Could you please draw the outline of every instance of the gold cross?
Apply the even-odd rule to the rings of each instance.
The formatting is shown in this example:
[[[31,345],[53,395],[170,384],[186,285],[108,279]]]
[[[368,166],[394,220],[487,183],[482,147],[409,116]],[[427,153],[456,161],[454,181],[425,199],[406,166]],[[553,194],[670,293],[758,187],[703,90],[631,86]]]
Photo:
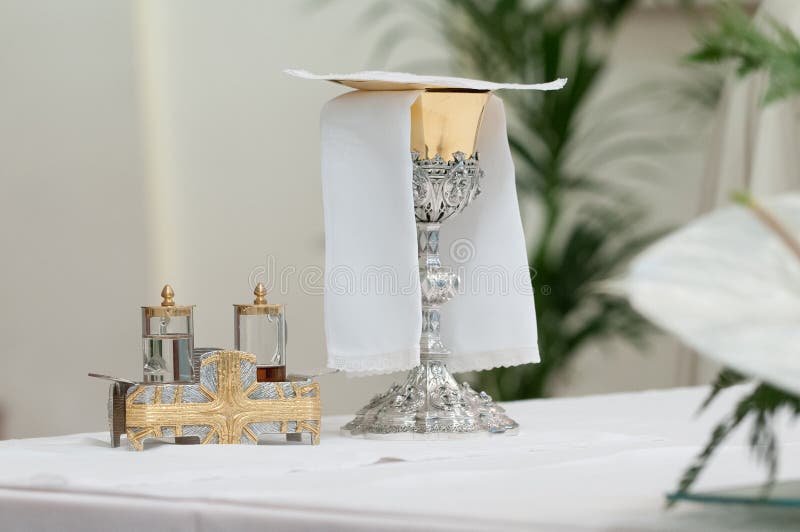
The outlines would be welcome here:
[[[274,383],[278,398],[250,399],[249,397],[257,387],[266,383],[254,382],[243,390],[240,372],[241,362],[256,364],[255,355],[237,351],[219,351],[202,359],[201,372],[211,370],[204,367],[217,362],[217,390],[213,391],[198,383],[176,385],[172,384],[139,385],[128,394],[126,400],[126,430],[129,443],[137,450],[142,450],[145,438],[162,438],[163,428],[173,428],[175,437],[183,437],[183,426],[202,425],[212,428],[201,443],[209,443],[216,435],[220,444],[240,444],[242,434],[256,444],[259,437],[249,427],[250,423],[269,422],[280,422],[280,433],[288,432],[288,422],[293,421],[297,423],[297,432],[311,432],[313,444],[318,444],[321,419],[319,384],[315,382],[304,384],[290,382],[295,396],[286,398],[281,383]],[[182,402],[183,394],[190,388],[195,389],[208,398],[208,402]],[[149,388],[154,388],[152,404],[135,403],[136,399]],[[173,403],[161,404],[164,389],[170,386],[176,387]]]

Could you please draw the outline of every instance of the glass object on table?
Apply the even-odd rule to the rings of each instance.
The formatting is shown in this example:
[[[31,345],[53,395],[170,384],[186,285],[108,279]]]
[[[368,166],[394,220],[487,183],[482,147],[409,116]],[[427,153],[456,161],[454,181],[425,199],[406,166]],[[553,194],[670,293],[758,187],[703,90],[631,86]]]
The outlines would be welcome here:
[[[193,356],[194,340],[193,317],[193,306],[179,306],[175,304],[173,288],[168,284],[163,287],[161,294],[162,301],[159,306],[142,306],[143,382],[149,383],[190,382],[199,378],[199,369]]]
[[[770,507],[778,507],[800,509],[800,480],[777,481],[771,488],[766,489],[764,485],[751,485],[732,488],[692,492],[675,492],[667,494],[667,499],[670,503],[685,502],[692,502],[706,504],[740,505]]]
[[[253,303],[234,305],[234,320],[235,350],[253,353],[256,357],[257,382],[281,382],[286,380],[286,356],[287,328],[284,305],[268,303],[266,297],[266,289],[262,283],[258,283],[254,291],[255,297]]]

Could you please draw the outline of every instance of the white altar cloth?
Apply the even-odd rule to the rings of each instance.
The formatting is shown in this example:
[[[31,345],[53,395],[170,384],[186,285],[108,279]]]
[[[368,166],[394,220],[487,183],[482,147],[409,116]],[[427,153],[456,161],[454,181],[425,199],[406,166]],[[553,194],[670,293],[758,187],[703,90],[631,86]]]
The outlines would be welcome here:
[[[394,442],[345,439],[337,431],[348,417],[325,417],[320,446],[187,446],[157,445],[140,452],[108,448],[106,433],[96,433],[0,442],[0,530],[293,530],[752,530],[782,530],[800,526],[800,511],[701,506],[686,502],[665,513],[664,494],[674,488],[678,477],[708,437],[711,426],[729,412],[744,388],[729,389],[702,417],[692,418],[707,388],[694,388],[509,403],[506,410],[522,425],[520,435],[468,440],[421,442]],[[715,457],[697,487],[726,487],[760,482],[765,470],[753,464],[746,443],[747,431],[740,431]],[[779,433],[781,445],[781,478],[800,478],[800,430],[782,422]]]

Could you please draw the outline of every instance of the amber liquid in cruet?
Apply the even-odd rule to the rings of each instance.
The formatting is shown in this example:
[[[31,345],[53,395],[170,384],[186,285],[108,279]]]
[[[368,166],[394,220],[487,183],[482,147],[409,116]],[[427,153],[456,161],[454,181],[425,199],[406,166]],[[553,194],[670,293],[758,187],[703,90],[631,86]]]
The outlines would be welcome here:
[[[286,380],[286,365],[280,365],[278,366],[257,366],[256,370],[257,382],[282,382]]]

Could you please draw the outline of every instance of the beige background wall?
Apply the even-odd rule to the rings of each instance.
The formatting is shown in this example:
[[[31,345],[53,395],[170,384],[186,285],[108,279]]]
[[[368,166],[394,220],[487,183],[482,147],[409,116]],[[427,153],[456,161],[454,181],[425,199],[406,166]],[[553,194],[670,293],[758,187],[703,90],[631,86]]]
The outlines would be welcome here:
[[[103,427],[104,387],[85,378],[87,370],[94,369],[125,375],[137,370],[136,350],[138,343],[137,307],[148,286],[147,243],[144,228],[148,210],[145,200],[142,142],[137,103],[132,6],[119,2],[4,2],[0,2],[0,253],[0,332],[2,343],[0,379],[0,403],[5,413],[2,429],[5,436],[22,436],[83,430]],[[61,388],[63,394],[57,401],[52,398],[54,389]]]
[[[1,435],[15,437],[102,429],[104,425],[106,384],[86,378],[88,370],[135,378],[140,371],[139,305],[156,303],[162,283],[173,283],[179,303],[197,304],[196,345],[232,345],[232,303],[248,301],[250,278],[274,256],[277,268],[323,266],[323,239],[318,150],[318,112],[323,103],[343,90],[334,86],[290,79],[280,72],[288,66],[321,71],[344,71],[375,67],[409,68],[423,58],[446,56],[436,39],[416,38],[399,47],[386,66],[368,63],[381,30],[359,31],[355,20],[373,1],[336,1],[320,10],[318,2],[72,0],[68,3],[0,0],[0,243],[0,332],[2,336],[0,403],[5,413]],[[577,363],[572,376],[557,385],[558,394],[569,394],[687,384],[693,378],[672,342],[661,338],[646,357],[608,344],[595,346]],[[644,10],[627,21],[614,48],[612,76],[605,91],[668,72],[692,41],[684,20],[671,10]],[[290,371],[323,366],[322,296],[301,291],[295,273],[286,292],[271,297],[287,304],[290,323]],[[700,150],[666,154],[664,164],[674,170],[672,177],[647,191],[662,221],[677,222],[692,215],[701,167]],[[323,380],[327,412],[350,412],[388,384],[392,377],[352,379],[336,375]],[[616,176],[636,180],[638,169],[614,169]],[[63,390],[59,401],[47,396],[55,388]],[[666,123],[669,128],[692,126]]]

